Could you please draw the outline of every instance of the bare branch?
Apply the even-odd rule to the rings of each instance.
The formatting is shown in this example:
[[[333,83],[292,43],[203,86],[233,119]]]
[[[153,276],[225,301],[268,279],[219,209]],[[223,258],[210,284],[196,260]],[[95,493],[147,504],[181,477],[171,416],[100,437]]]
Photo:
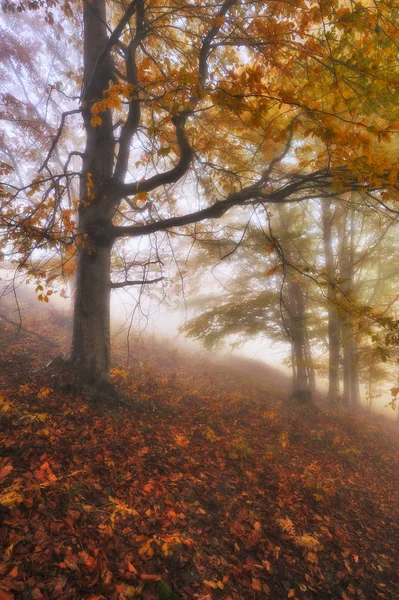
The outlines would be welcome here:
[[[40,168],[38,172],[41,172],[48,167],[48,164],[59,140],[62,134],[65,123],[67,117],[72,115],[81,113],[82,109],[78,108],[62,113],[61,117],[61,121],[56,134],[54,137],[46,158],[44,162]]]
[[[185,134],[184,125],[186,118],[182,118],[181,115],[173,118],[173,123],[176,128],[176,137],[180,152],[180,157],[178,162],[173,168],[166,172],[157,174],[149,178],[149,179],[128,184],[123,184],[115,182],[119,190],[119,199],[125,196],[134,195],[143,192],[148,192],[153,190],[160,186],[177,182],[187,171],[190,165],[192,159],[193,153],[192,149]]]
[[[145,34],[144,17],[144,0],[137,0],[136,5],[136,33],[125,52],[127,79],[128,83],[134,86],[132,98],[129,105],[129,110],[126,122],[122,128],[119,143],[119,150],[114,175],[114,180],[123,182],[127,170],[130,151],[130,145],[133,137],[137,131],[140,121],[141,114],[136,59],[136,52]]]
[[[278,203],[287,201],[292,196],[298,192],[316,188],[323,184],[330,185],[330,176],[328,171],[321,170],[305,176],[298,177],[292,182],[275,191],[268,192],[262,189],[263,177],[258,182],[239,191],[230,193],[225,200],[217,201],[210,206],[195,212],[184,215],[177,216],[151,223],[132,226],[113,226],[111,234],[116,238],[127,236],[134,237],[145,235],[159,231],[191,224],[203,221],[207,219],[216,219],[221,217],[230,209],[235,206],[244,206],[253,201],[258,202]],[[296,197],[295,201],[301,199]]]
[[[159,277],[154,279],[148,280],[127,280],[120,282],[111,282],[110,286],[112,290],[113,289],[124,288],[122,287],[130,286],[147,285],[149,284],[156,283],[164,279],[164,277]]]

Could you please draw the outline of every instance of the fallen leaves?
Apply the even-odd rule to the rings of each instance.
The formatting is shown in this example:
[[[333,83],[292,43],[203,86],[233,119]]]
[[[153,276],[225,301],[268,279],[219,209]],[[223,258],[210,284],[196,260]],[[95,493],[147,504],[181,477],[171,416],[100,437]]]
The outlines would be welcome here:
[[[363,599],[361,589],[368,589],[369,597],[390,599],[399,588],[395,557],[399,533],[392,520],[398,512],[397,494],[398,474],[394,466],[398,448],[381,449],[369,431],[352,421],[331,422],[321,414],[302,416],[275,404],[265,410],[265,392],[246,386],[245,393],[229,388],[230,372],[216,393],[213,382],[208,389],[204,375],[190,367],[178,377],[187,392],[177,391],[175,380],[151,375],[151,387],[122,373],[121,384],[143,403],[139,412],[123,407],[118,414],[86,405],[77,398],[53,392],[39,399],[45,381],[32,379],[15,387],[15,395],[4,396],[0,442],[6,456],[0,457],[0,508],[4,518],[0,530],[0,600],[17,600],[23,592],[28,598],[82,598],[81,589],[88,589],[86,598],[93,600],[148,599],[163,598],[256,599],[311,598],[313,594]],[[361,452],[348,462],[346,449],[357,447]],[[293,421],[302,432],[299,442],[291,434]],[[314,440],[322,435],[327,443],[322,447]],[[379,516],[378,522],[369,516],[374,509]]]
[[[0,480],[4,479],[5,478],[12,472],[13,468],[12,464],[7,464],[7,459],[1,459],[0,462]]]
[[[48,462],[46,460],[41,466],[38,470],[34,472],[35,477],[43,486],[48,486],[57,481],[57,478],[53,472]]]

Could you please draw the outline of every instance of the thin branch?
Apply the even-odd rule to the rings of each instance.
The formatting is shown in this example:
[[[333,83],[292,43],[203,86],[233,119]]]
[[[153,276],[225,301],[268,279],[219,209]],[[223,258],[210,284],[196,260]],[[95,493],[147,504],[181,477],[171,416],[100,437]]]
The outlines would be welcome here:
[[[160,277],[150,280],[127,280],[120,282],[111,282],[110,287],[112,288],[110,289],[115,289],[122,288],[128,286],[132,286],[145,285],[149,284],[156,283],[164,279],[164,277]]]
[[[44,162],[38,171],[39,173],[46,169],[56,146],[62,134],[65,123],[67,117],[72,115],[81,113],[82,109],[78,108],[62,113],[61,117],[61,121],[56,134],[54,137],[46,158]]]

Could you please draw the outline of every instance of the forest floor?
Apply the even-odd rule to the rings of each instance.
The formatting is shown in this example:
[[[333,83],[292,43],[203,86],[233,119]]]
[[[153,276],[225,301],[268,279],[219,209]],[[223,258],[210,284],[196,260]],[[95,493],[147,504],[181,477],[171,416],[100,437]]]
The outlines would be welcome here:
[[[43,366],[61,350],[63,342],[62,318],[50,312],[29,316],[29,325],[16,336],[16,327],[0,319],[0,600],[25,599],[155,600],[200,599],[204,600],[319,599],[397,599],[399,595],[399,439],[394,425],[387,429],[381,417],[331,414],[324,408],[296,408],[289,400],[289,380],[269,367],[236,359],[228,364],[184,353],[153,340],[141,345],[141,354],[130,371],[116,365],[112,373],[113,380],[124,393],[125,403],[118,408],[100,408],[73,394],[57,391],[56,380]]]

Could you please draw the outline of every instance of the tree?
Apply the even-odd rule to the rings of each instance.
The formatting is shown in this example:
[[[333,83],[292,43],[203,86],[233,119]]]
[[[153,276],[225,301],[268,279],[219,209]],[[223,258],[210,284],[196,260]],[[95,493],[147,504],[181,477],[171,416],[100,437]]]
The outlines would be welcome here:
[[[340,341],[339,318],[337,303],[337,277],[333,245],[333,226],[336,216],[336,210],[332,204],[331,199],[326,199],[322,205],[323,248],[324,252],[325,270],[327,279],[328,319],[328,348],[329,358],[328,381],[328,400],[333,406],[337,403],[339,395],[339,374],[340,352]]]
[[[142,0],[118,3],[107,0],[93,0],[83,4],[83,76],[79,106],[69,97],[36,178],[28,185],[6,184],[3,194],[5,243],[15,246],[20,262],[41,277],[43,270],[32,257],[59,245],[67,249],[68,260],[77,252],[77,268],[73,338],[70,359],[80,379],[95,385],[108,381],[110,361],[110,293],[115,284],[110,277],[112,247],[119,240],[170,232],[207,220],[217,219],[235,206],[255,208],[265,203],[293,202],[330,193],[332,185],[341,189],[384,189],[386,206],[394,197],[398,167],[378,151],[378,142],[397,130],[397,16],[389,3],[344,6],[335,0],[310,6],[300,0],[295,4],[254,0],[226,0],[215,4],[169,0],[158,3]],[[66,142],[68,122],[81,116],[85,141],[63,155],[62,170],[56,161],[61,142]],[[49,27],[61,10],[69,20],[64,33],[77,40],[76,9],[64,2],[45,12]],[[68,200],[68,189],[78,176],[80,188],[79,197]],[[128,276],[124,285],[136,285],[137,278]],[[318,147],[305,160],[306,147]],[[19,7],[40,9],[37,2]],[[18,212],[26,197],[24,218]],[[13,8],[12,2],[5,5],[7,11]],[[79,170],[70,167],[80,161]],[[76,77],[69,73],[69,84]],[[10,171],[9,162],[2,170]]]
[[[246,228],[245,240],[242,236],[235,240],[231,237],[211,240],[203,239],[201,244],[205,252],[195,259],[194,273],[198,271],[198,264],[215,262],[215,251],[219,250],[221,260],[227,259],[224,272],[218,273],[217,280],[221,280],[218,287],[213,286],[213,293],[199,296],[196,288],[194,299],[188,304],[201,312],[197,315],[182,326],[181,331],[212,348],[227,338],[235,344],[244,343],[251,338],[260,342],[266,338],[268,346],[272,340],[291,347],[290,363],[292,368],[292,398],[301,403],[309,403],[315,390],[315,371],[311,348],[314,335],[314,324],[309,314],[309,290],[316,281],[310,274],[316,272],[314,268],[317,240],[305,207],[299,203],[293,206],[278,206],[273,214],[264,210],[263,219],[258,214],[256,221]],[[194,286],[198,277],[193,276]]]

